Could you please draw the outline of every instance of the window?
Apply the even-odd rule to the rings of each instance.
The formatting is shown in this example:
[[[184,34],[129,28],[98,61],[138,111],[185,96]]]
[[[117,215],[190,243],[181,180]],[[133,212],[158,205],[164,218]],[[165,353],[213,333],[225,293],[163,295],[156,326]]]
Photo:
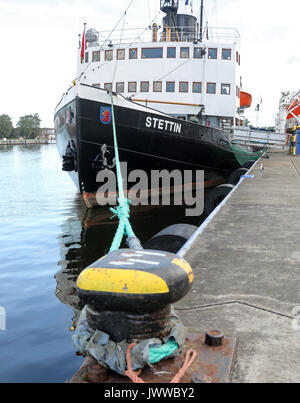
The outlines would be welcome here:
[[[125,88],[124,83],[125,82],[119,82],[117,83],[116,84],[116,91],[119,95],[119,93],[124,93]]]
[[[128,92],[133,93],[137,92],[137,83],[135,82],[129,82],[128,85]]]
[[[89,54],[87,51],[85,54],[85,63],[88,63],[89,61]]]
[[[194,58],[203,58],[203,48],[199,47],[195,47],[194,50]]]
[[[104,85],[104,89],[107,91],[111,92],[112,90],[112,83],[105,83]]]
[[[99,62],[100,60],[100,51],[93,51],[92,54],[92,61],[95,62]]]
[[[92,84],[92,86],[96,88],[100,88],[100,83],[96,83]]]
[[[229,84],[221,84],[221,94],[224,95],[230,95],[230,93],[231,85]]]
[[[106,50],[105,53],[105,61],[111,61],[113,58],[113,50]]]
[[[217,48],[209,48],[208,51],[208,59],[217,59]]]
[[[202,83],[200,82],[194,82],[193,85],[193,93],[201,93],[202,91]]]
[[[231,60],[231,49],[222,49],[222,60]]]
[[[238,64],[239,60],[239,54],[237,50],[236,52],[236,61]]]
[[[187,93],[188,91],[188,82],[180,82],[179,85],[179,92],[183,93]]]
[[[215,94],[216,92],[216,83],[207,83],[207,93],[210,94]]]
[[[163,48],[143,48],[142,51],[141,57],[144,58],[162,58],[163,56]]]
[[[236,87],[236,95],[239,99],[240,97],[240,89],[237,85]]]
[[[117,60],[125,60],[125,49],[118,49],[117,52]]]
[[[160,81],[154,81],[153,84],[153,92],[162,92],[162,82]]]
[[[129,50],[129,59],[137,59],[137,48],[132,48],[130,49]]]
[[[181,47],[180,57],[183,58],[189,58],[189,47]]]
[[[175,82],[166,82],[166,92],[175,92]]]
[[[141,82],[140,89],[141,92],[149,92],[149,82]]]
[[[168,47],[167,50],[167,58],[176,58],[176,47]]]

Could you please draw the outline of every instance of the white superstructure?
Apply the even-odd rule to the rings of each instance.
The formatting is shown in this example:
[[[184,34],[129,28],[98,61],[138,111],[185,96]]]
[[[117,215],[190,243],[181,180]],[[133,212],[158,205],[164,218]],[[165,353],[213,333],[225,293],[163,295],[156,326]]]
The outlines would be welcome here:
[[[168,26],[165,19],[162,28],[156,24],[150,27],[127,30],[114,31],[112,35],[108,32],[98,32],[90,29],[87,33],[87,47],[82,61],[80,48],[78,54],[78,70],[77,79],[82,83],[120,93],[124,96],[165,113],[185,119],[197,120],[213,127],[224,128],[242,124],[243,116],[240,110],[240,95],[242,83],[240,68],[240,35],[235,29],[225,28],[206,28],[200,31],[199,25],[191,14],[191,2],[184,1],[178,4],[177,21],[188,21],[192,25]],[[171,1],[162,3],[176,3]]]

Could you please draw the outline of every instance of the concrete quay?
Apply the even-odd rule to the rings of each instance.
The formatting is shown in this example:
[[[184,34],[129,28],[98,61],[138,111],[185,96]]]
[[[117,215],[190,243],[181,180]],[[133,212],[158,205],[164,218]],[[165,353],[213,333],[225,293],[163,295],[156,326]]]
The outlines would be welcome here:
[[[13,139],[3,140],[4,139],[0,140],[0,146],[3,145],[21,145],[40,144],[49,144],[49,140],[39,140],[33,139],[21,140]]]
[[[252,168],[253,179],[245,179],[194,241],[184,255],[194,269],[195,279],[192,290],[183,300],[176,304],[177,313],[187,328],[192,331],[204,332],[211,329],[216,329],[238,338],[238,345],[231,378],[232,383],[300,383],[300,157],[292,157],[283,152],[268,152],[270,159],[262,159]]]

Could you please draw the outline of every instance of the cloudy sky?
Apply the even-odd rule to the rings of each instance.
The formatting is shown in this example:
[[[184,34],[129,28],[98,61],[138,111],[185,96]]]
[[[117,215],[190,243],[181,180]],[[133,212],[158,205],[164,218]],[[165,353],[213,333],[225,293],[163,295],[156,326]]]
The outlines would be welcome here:
[[[82,32],[83,22],[87,22],[88,26],[101,30],[112,29],[131,0],[0,0],[0,43],[1,55],[0,114],[8,114],[12,117],[15,125],[21,115],[39,113],[44,127],[53,127],[53,112],[63,92],[68,88],[76,73],[78,34]],[[300,56],[298,52],[300,43],[299,26],[300,0],[205,0],[205,19],[212,25],[237,28],[242,37],[241,59],[243,72],[243,89],[253,95],[253,108],[248,113],[252,123],[256,125],[256,115],[254,107],[262,98],[262,106],[259,123],[263,125],[273,125],[281,92],[285,90],[298,90],[300,86],[299,78]],[[129,11],[127,19],[128,27],[146,27],[159,9],[159,0],[135,0]],[[194,9],[198,9],[200,0],[194,0]]]

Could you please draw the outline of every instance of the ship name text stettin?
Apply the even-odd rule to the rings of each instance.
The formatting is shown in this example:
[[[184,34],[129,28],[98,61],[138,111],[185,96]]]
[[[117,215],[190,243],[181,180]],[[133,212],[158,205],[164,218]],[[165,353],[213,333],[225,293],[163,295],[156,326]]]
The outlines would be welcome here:
[[[176,122],[174,122],[167,120],[151,117],[148,116],[146,119],[145,126],[148,128],[152,128],[171,132],[180,134],[181,133],[182,125]]]

